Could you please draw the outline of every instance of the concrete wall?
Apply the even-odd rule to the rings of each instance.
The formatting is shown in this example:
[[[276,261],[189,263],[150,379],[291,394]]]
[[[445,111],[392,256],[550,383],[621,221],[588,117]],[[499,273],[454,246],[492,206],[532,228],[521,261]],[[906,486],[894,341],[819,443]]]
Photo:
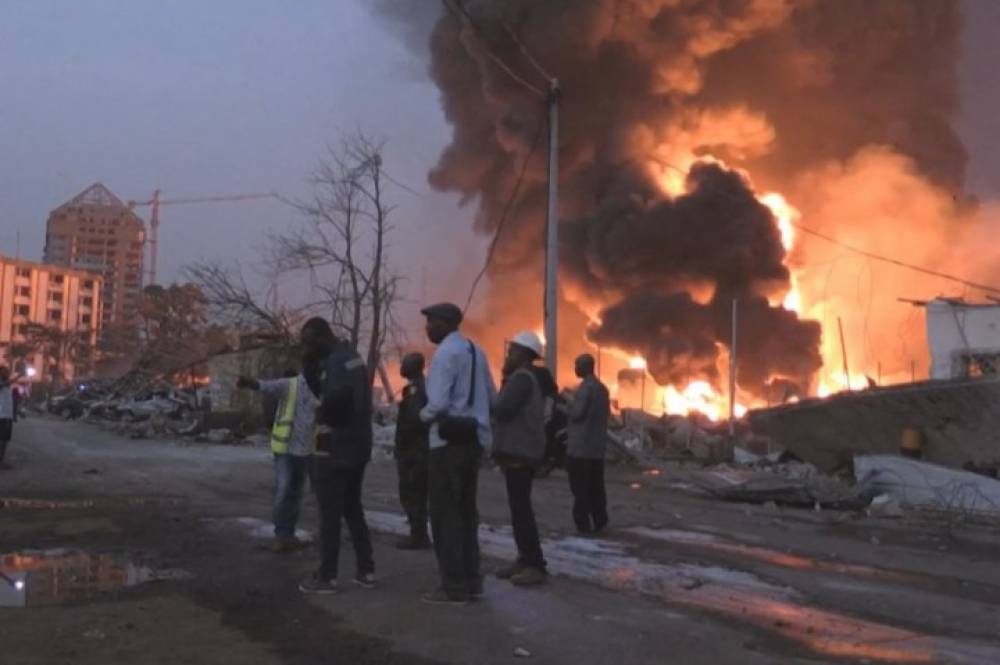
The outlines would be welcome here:
[[[850,460],[855,453],[898,453],[903,429],[920,428],[926,437],[924,460],[959,468],[969,461],[984,464],[1000,463],[1000,377],[957,381],[935,381],[841,394],[825,400],[811,400],[796,404],[751,412],[749,417],[755,433],[770,436],[777,445],[824,469],[830,470]]]

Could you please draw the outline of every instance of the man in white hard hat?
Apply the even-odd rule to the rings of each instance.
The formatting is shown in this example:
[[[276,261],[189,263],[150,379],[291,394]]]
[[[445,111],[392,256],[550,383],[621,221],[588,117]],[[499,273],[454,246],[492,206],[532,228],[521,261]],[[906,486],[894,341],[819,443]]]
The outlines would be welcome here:
[[[499,578],[508,579],[517,586],[531,586],[543,584],[547,581],[546,563],[542,551],[531,499],[532,484],[536,469],[544,459],[546,440],[544,426],[545,409],[544,396],[532,366],[543,354],[542,342],[534,332],[524,331],[514,336],[508,348],[504,368],[504,381],[492,410],[494,421],[494,458],[504,472],[513,531],[518,553],[517,561],[497,572]]]

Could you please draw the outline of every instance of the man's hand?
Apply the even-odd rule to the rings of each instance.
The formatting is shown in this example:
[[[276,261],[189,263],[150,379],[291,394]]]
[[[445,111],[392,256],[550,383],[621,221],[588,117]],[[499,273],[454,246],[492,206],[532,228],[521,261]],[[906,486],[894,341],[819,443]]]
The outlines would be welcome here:
[[[237,388],[244,389],[250,389],[255,390],[259,389],[259,384],[257,380],[253,378],[243,376],[239,376],[236,383]]]

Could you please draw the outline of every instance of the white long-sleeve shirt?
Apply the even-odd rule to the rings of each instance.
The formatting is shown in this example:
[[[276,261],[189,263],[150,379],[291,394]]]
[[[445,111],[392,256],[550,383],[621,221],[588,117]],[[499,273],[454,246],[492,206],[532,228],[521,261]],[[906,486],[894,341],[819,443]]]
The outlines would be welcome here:
[[[492,439],[490,420],[490,406],[496,398],[496,387],[483,351],[457,331],[450,334],[441,342],[432,359],[426,383],[428,402],[420,417],[426,422],[432,422],[440,415],[475,417],[479,425],[478,432],[481,446],[487,448],[491,447]],[[447,444],[438,434],[438,426],[433,424],[430,434],[430,448],[440,448]],[[468,404],[473,355],[476,361],[475,383],[473,387],[473,405]]]

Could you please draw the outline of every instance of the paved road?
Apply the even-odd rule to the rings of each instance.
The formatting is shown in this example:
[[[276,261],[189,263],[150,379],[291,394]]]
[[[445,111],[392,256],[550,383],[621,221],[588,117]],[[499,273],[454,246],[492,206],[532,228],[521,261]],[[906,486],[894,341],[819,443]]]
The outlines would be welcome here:
[[[137,565],[126,574],[167,579],[48,607],[0,608],[5,647],[3,663],[215,663],[253,660],[264,663],[508,663],[521,648],[539,663],[704,663],[723,664],[861,662],[998,663],[1000,576],[995,565],[998,542],[988,529],[913,519],[882,521],[841,514],[775,510],[715,502],[683,490],[683,472],[649,475],[621,468],[612,472],[609,489],[615,529],[603,540],[578,539],[571,533],[565,477],[557,476],[537,485],[536,502],[555,579],[545,589],[524,591],[490,579],[484,601],[464,609],[427,607],[416,599],[436,582],[433,559],[426,553],[400,553],[392,548],[393,534],[401,531],[392,461],[378,460],[370,468],[365,500],[374,529],[381,587],[375,591],[349,589],[334,598],[302,598],[293,587],[315,564],[312,551],[279,558],[260,548],[269,512],[270,468],[266,449],[127,440],[81,423],[31,419],[19,425],[11,470],[0,475],[0,555],[30,548],[67,547]],[[499,475],[484,473],[481,493],[484,551],[494,562],[509,557],[513,551]],[[86,568],[95,579],[108,567],[96,556]],[[309,501],[303,527],[313,529],[316,515]]]

